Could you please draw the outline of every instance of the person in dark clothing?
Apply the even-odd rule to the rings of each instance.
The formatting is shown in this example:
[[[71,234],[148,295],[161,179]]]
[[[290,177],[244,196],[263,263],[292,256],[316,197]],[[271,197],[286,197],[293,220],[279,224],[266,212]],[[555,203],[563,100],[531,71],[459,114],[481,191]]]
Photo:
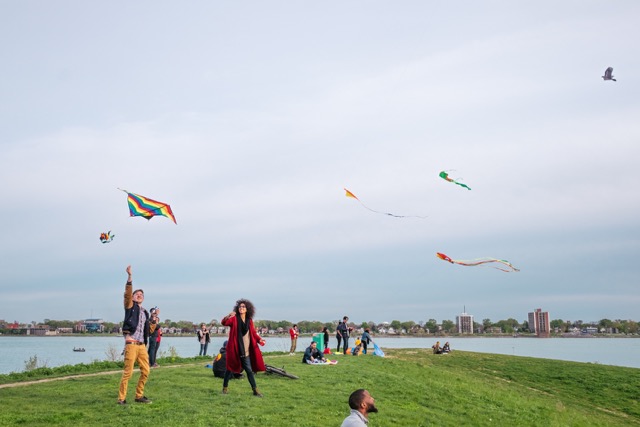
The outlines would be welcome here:
[[[215,377],[220,378],[224,378],[226,371],[226,348],[228,341],[225,340],[222,347],[220,349],[218,354],[214,360],[212,370]],[[243,377],[243,374],[239,373],[234,373],[232,378],[239,379]]]
[[[367,327],[363,333],[361,339],[362,348],[362,352],[363,354],[367,354],[367,348],[371,340],[370,331]]]
[[[156,361],[156,357],[158,344],[158,336],[160,332],[161,327],[159,324],[160,320],[158,316],[160,310],[156,307],[150,310],[151,317],[150,324],[150,333],[148,343],[148,347],[149,363],[150,367],[157,367]]]
[[[323,331],[324,349],[324,354],[330,354],[329,343],[329,334],[327,326],[323,327]]]
[[[348,326],[348,322],[349,318],[346,316],[343,317],[343,321],[339,324],[337,329],[341,336],[343,343],[343,354],[347,354],[347,350],[349,347],[348,343],[349,339],[350,329]]]
[[[312,364],[315,363],[326,362],[326,360],[317,348],[317,343],[313,340],[308,348],[305,351],[302,361],[302,363]]]

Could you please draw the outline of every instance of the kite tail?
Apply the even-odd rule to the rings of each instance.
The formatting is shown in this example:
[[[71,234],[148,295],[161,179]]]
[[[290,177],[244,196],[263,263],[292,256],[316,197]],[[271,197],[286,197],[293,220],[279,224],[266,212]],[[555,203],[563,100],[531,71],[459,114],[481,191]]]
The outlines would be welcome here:
[[[452,181],[456,184],[465,188],[469,190],[470,190],[472,189],[465,184],[455,181]]]

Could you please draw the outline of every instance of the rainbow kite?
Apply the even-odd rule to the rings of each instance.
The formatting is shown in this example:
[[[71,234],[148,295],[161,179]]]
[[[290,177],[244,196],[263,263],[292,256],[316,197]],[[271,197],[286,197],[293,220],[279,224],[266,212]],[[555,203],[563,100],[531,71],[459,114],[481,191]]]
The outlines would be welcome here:
[[[143,196],[128,192],[128,191],[118,188],[120,190],[128,194],[128,199],[127,199],[131,217],[136,216],[140,216],[149,220],[154,216],[160,215],[169,218],[176,224],[177,223],[172,211],[170,205],[147,198]]]
[[[411,217],[416,218],[421,218],[423,219],[428,217],[424,216],[416,216],[412,215],[408,216],[402,215],[397,215],[390,213],[377,211],[370,208],[363,203],[351,192],[348,189],[344,188],[345,192],[346,192],[345,196],[349,198],[352,198],[356,200],[365,208],[371,211],[372,212],[386,215],[398,218],[407,218]]]
[[[468,190],[472,190],[467,185],[450,178],[449,177],[447,172],[445,171],[441,171],[439,174],[439,176],[447,181],[468,189]]]
[[[521,271],[515,267],[508,261],[494,258],[480,258],[472,260],[453,260],[448,256],[442,253],[437,252],[436,255],[439,259],[452,263],[465,266],[476,266],[489,263],[500,263],[510,268],[509,269],[505,269],[498,267],[490,266],[504,272],[516,272]]]

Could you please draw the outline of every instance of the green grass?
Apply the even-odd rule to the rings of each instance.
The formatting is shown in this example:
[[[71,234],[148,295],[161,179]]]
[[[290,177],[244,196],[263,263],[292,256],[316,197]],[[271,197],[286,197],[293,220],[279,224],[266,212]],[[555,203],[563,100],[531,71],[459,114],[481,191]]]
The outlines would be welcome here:
[[[247,379],[231,381],[229,395],[221,395],[222,381],[213,377],[210,369],[203,368],[207,360],[172,366],[166,363],[152,371],[144,393],[154,401],[150,406],[132,403],[137,372],[129,384],[128,406],[122,407],[116,404],[120,373],[76,378],[0,389],[0,425],[48,426],[53,425],[95,426],[126,425],[191,426],[338,426],[349,411],[347,401],[349,394],[357,388],[368,388],[375,399],[380,412],[370,416],[370,426],[605,426],[640,425],[640,369],[456,351],[448,355],[434,355],[425,350],[389,349],[385,358],[370,356],[332,356],[340,362],[334,366],[311,366],[300,363],[301,355],[270,354],[265,356],[266,363],[283,368],[301,378],[296,380],[260,373],[256,379],[264,398],[254,398]]]

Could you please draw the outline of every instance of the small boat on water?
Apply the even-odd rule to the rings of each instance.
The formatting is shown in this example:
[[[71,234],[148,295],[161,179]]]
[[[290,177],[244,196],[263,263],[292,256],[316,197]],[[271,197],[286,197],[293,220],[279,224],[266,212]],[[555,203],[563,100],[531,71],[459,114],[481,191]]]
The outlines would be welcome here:
[[[85,349],[83,348],[75,348],[74,346],[73,351],[76,352],[85,352]]]

